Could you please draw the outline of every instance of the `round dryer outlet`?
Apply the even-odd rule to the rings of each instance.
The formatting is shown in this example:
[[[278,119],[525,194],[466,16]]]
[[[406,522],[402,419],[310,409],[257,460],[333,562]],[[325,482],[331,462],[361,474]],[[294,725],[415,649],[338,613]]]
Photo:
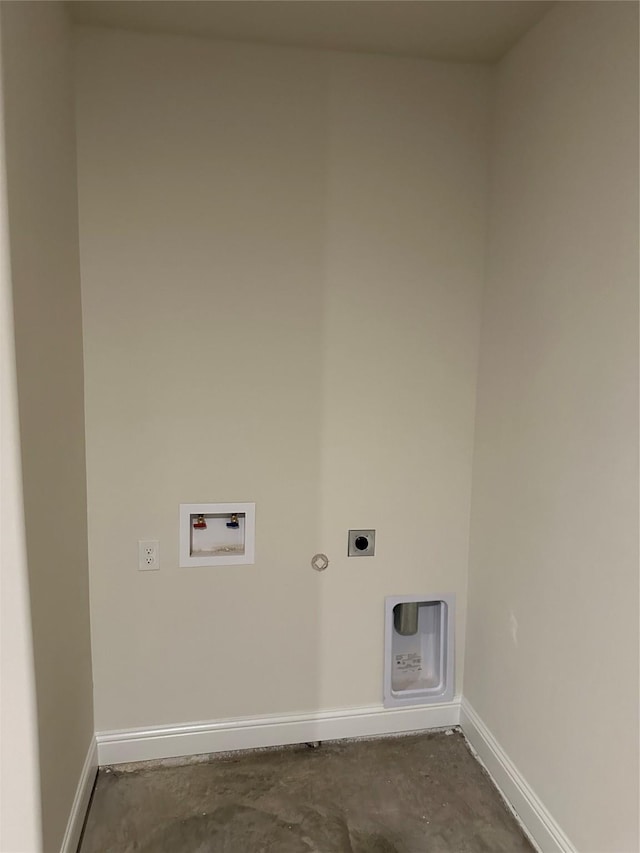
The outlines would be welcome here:
[[[375,530],[370,529],[368,530],[349,530],[348,545],[348,556],[373,556],[375,553]]]

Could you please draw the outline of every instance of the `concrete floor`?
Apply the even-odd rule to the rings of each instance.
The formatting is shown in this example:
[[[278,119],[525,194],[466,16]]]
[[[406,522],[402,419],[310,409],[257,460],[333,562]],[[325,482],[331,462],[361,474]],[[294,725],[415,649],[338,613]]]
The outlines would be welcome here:
[[[325,743],[315,751],[304,746],[202,757],[185,764],[158,763],[107,769],[100,771],[79,853],[254,853],[476,853],[529,853],[533,849],[478,763],[469,752],[461,734],[440,732],[375,740]]]

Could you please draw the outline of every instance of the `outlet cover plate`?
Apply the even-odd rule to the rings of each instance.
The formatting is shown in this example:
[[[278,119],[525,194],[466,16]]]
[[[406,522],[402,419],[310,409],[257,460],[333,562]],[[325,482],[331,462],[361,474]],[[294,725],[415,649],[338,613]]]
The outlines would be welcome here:
[[[159,570],[160,566],[159,547],[159,540],[138,540],[139,550],[139,565],[138,567],[140,571],[152,571]]]
[[[358,529],[356,530],[349,530],[348,543],[348,557],[374,556],[375,552],[375,529]]]

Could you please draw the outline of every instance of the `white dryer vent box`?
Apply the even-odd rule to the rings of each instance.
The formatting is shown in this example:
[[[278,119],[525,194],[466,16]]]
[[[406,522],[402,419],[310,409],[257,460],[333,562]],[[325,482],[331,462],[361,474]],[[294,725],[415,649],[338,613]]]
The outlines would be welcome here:
[[[253,564],[255,560],[255,503],[202,503],[202,504],[180,504],[180,567],[192,567],[225,566],[247,564]]]
[[[397,596],[387,597],[385,603],[384,696],[384,707],[399,707],[411,705],[452,701],[454,692],[454,655],[455,597],[452,593],[443,595]]]

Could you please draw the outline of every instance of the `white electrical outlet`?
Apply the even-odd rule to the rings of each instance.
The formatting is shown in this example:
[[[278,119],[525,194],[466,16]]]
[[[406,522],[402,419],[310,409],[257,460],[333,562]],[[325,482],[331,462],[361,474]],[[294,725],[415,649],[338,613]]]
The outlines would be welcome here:
[[[159,540],[139,540],[139,571],[159,570],[160,566],[159,557]]]

